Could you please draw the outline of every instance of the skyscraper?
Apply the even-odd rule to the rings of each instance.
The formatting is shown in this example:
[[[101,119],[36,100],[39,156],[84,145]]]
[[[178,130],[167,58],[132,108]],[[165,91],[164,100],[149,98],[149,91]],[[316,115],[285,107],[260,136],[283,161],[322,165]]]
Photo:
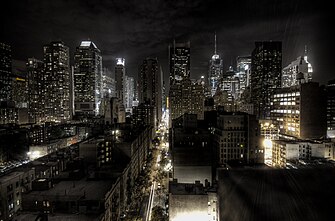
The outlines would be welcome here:
[[[214,54],[209,62],[209,66],[208,81],[211,94],[211,96],[214,96],[219,85],[219,82],[222,76],[223,72],[223,61],[217,53],[217,48],[216,37],[216,33],[215,35],[215,47]]]
[[[284,68],[283,67],[282,76],[282,87],[289,87],[297,85],[297,84],[310,82],[312,80],[312,76],[313,70],[312,65],[309,63],[307,53],[307,48],[305,48],[305,51],[304,56],[301,56]]]
[[[186,113],[190,113],[197,114],[198,119],[203,119],[204,115],[203,113],[204,109],[204,88],[202,84],[196,82],[192,82],[190,78],[190,42],[184,44],[175,44],[174,42],[174,47],[170,48],[170,87],[169,96],[170,116],[169,120],[171,125],[172,120],[177,118],[181,116]]]
[[[107,97],[112,98],[110,97],[115,97],[115,80],[112,76],[112,71],[105,67],[104,69],[103,67],[102,78],[102,96],[103,98]]]
[[[134,78],[132,77],[126,76],[125,87],[125,98],[126,104],[125,108],[131,111],[132,107],[133,107],[134,93]]]
[[[146,58],[141,65],[139,74],[138,78],[139,84],[139,102],[147,104],[154,106],[156,123],[159,124],[162,116],[162,87],[163,81],[162,71],[158,64],[158,60],[155,58]],[[159,125],[154,125],[157,126]]]
[[[70,77],[69,54],[69,48],[61,41],[56,41],[44,46],[44,71],[45,101],[45,113],[46,121],[57,122],[65,121],[70,119]]]
[[[226,91],[228,95],[228,101],[233,101],[237,99],[239,94],[240,94],[240,84],[239,79],[237,75],[235,75],[235,71],[234,71],[232,66],[230,66],[228,70],[223,75],[219,86],[222,91]]]
[[[240,93],[242,94],[245,89],[249,86],[250,82],[251,61],[251,56],[240,56],[236,58],[237,66],[237,73],[236,73],[239,79],[240,85]]]
[[[125,97],[125,83],[126,79],[125,74],[125,59],[123,58],[116,58],[115,74],[116,86],[116,97],[120,100],[121,104],[125,107],[125,102],[126,104]]]
[[[0,101],[3,101],[11,99],[12,79],[11,73],[12,71],[12,55],[11,46],[3,43],[0,43]]]
[[[15,107],[20,108],[27,108],[28,98],[28,83],[27,74],[26,63],[25,61],[17,60],[13,60],[12,63],[12,99],[15,103]]]
[[[172,85],[179,82],[183,79],[189,79],[190,77],[190,42],[184,43],[176,43],[174,42],[172,46],[170,44],[169,49],[169,58],[170,78],[170,85]]]
[[[277,41],[265,41],[261,42],[256,42],[255,45],[256,46],[252,53],[251,74],[251,98],[254,105],[254,112],[258,118],[264,119],[270,117],[270,101],[272,96],[275,89],[281,87],[281,77],[282,55],[282,43]]]
[[[44,70],[44,66],[43,62],[34,58],[28,58],[27,66],[28,80],[28,105],[29,121],[32,123],[39,123],[43,122],[45,118],[44,114],[45,114],[44,108],[45,102],[44,76],[43,72]]]
[[[102,96],[102,59],[100,50],[97,47],[92,41],[82,41],[79,47],[76,48],[75,56],[74,79],[75,101],[75,111],[76,115],[98,115]]]

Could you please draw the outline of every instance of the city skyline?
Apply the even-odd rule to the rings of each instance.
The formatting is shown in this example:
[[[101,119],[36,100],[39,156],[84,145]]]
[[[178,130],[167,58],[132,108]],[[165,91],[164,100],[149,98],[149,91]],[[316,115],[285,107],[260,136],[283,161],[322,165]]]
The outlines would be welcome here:
[[[36,0],[14,0],[5,5],[6,13],[1,13],[0,58],[0,221],[49,220],[136,221],[305,220],[332,220],[334,204],[328,200],[334,198],[335,172],[335,79],[332,70],[332,41],[329,34],[332,21],[326,4],[304,2],[297,0],[250,0],[210,1],[190,0],[109,1],[67,0],[48,1]]]
[[[172,43],[174,39],[178,42],[190,41],[192,53],[191,62],[191,78],[197,78],[208,72],[208,60],[214,52],[214,32],[217,32],[217,52],[223,59],[225,72],[232,63],[234,68],[237,56],[250,55],[255,41],[270,40],[278,40],[283,42],[283,67],[303,54],[305,45],[309,47],[309,57],[315,72],[313,80],[325,83],[331,79],[331,74],[327,67],[331,66],[331,41],[327,33],[330,26],[330,15],[324,6],[314,3],[304,4],[298,1],[290,1],[272,2],[258,1],[256,5],[249,1],[228,2],[221,6],[217,1],[203,3],[199,1],[155,2],[143,4],[115,2],[111,3],[102,1],[98,4],[80,1],[44,3],[36,1],[31,3],[25,2],[21,4],[9,3],[7,10],[8,14],[4,14],[2,29],[4,34],[0,39],[12,45],[13,59],[25,60],[29,57],[43,58],[39,47],[53,40],[63,40],[70,48],[70,63],[74,64],[73,57],[76,46],[83,40],[89,39],[95,42],[102,52],[104,66],[113,69],[115,58],[122,57],[126,58],[128,74],[133,77],[137,76],[138,68],[144,58],[149,57],[157,57],[162,66],[165,82],[168,77],[168,45]]]

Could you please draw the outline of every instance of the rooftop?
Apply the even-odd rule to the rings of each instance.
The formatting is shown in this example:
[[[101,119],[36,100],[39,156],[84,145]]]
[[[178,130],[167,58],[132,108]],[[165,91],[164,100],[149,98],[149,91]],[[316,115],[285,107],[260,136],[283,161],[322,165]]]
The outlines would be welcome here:
[[[287,220],[333,220],[333,213],[335,192],[333,188],[335,185],[335,168],[300,169],[298,170],[268,169],[250,169],[228,170],[222,170],[218,171],[218,193],[220,204],[220,220],[232,220],[239,221],[252,219],[253,220],[270,220],[274,221]]]
[[[101,220],[96,216],[92,215],[92,216],[81,214],[64,214],[56,213],[48,216],[48,221],[96,221]],[[38,213],[34,214],[29,213],[25,214],[21,214],[15,217],[15,220],[20,221],[26,221],[35,220],[38,215]]]
[[[80,47],[91,47],[89,46],[93,45],[93,47],[97,49],[97,46],[91,41],[82,41],[80,45]]]
[[[177,180],[173,180],[175,181],[169,183],[169,192],[174,195],[206,195],[203,184],[202,184],[198,181],[197,181],[194,183],[177,183]]]
[[[56,184],[54,188],[48,190],[42,191],[34,191],[28,194],[31,197],[52,196],[56,197],[61,200],[60,196],[61,197],[68,198],[79,198],[83,197],[87,200],[100,200],[104,199],[105,195],[112,187],[114,182],[112,181],[105,181],[87,180],[83,179],[78,181],[61,181],[60,183]]]

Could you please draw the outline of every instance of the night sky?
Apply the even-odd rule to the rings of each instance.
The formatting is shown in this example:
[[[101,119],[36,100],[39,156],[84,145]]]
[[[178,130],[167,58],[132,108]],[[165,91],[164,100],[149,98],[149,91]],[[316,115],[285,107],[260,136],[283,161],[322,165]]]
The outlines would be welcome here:
[[[1,36],[0,40],[11,44],[13,49],[13,58],[23,60],[33,56],[42,60],[42,45],[54,40],[62,40],[70,47],[72,64],[75,47],[79,45],[81,40],[91,39],[102,51],[104,66],[114,70],[114,58],[119,57],[126,57],[127,75],[137,76],[138,68],[143,59],[149,56],[158,58],[163,68],[166,80],[168,75],[168,46],[175,38],[177,42],[191,40],[191,77],[196,78],[206,73],[209,59],[214,51],[214,32],[217,32],[219,54],[223,56],[225,69],[231,64],[235,66],[236,56],[250,54],[254,47],[254,42],[261,40],[278,40],[283,41],[283,66],[304,53],[304,45],[308,45],[310,61],[313,66],[315,73],[312,79],[324,83],[335,76],[332,63],[334,59],[331,53],[334,43],[333,36],[329,33],[334,24],[331,20],[330,6],[320,1],[284,0],[264,0],[246,1],[238,0],[222,1],[174,0],[157,0],[135,1],[118,0],[112,1],[102,0],[98,1],[88,0],[13,0],[1,2]]]

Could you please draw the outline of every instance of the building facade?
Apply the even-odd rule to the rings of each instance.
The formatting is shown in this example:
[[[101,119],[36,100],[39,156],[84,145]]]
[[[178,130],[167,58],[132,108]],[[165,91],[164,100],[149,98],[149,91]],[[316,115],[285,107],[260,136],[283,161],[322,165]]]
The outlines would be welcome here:
[[[102,74],[102,59],[100,50],[97,47],[92,41],[82,41],[79,47],[76,48],[75,56],[74,77],[75,115],[98,115],[101,101],[103,95]]]
[[[0,42],[0,101],[3,101],[11,99],[12,81],[12,53],[11,46],[7,44],[3,43]]]
[[[139,86],[138,90],[139,96],[139,102],[142,103],[148,104],[153,106],[155,110],[155,118],[157,121],[155,127],[157,127],[161,120],[162,116],[162,93],[163,76],[161,68],[159,66],[157,58],[146,58],[140,66],[140,70],[138,78],[138,82]]]
[[[326,98],[324,90],[318,83],[312,82],[304,84],[275,90],[271,100],[271,119],[278,122],[280,132],[279,136],[290,139],[318,139],[326,136]]]
[[[312,66],[308,60],[307,51],[305,48],[305,52],[304,56],[301,56],[297,58],[297,59],[293,61],[287,66],[282,70],[282,77],[281,84],[282,82],[282,87],[289,87],[304,83],[310,82],[312,80],[312,76],[313,70]]]
[[[44,64],[44,72],[43,72],[45,95],[45,115],[46,121],[51,122],[63,122],[69,120],[71,115],[70,102],[70,77],[69,54],[69,49],[62,41],[56,41],[44,46],[44,56],[43,60]]]
[[[228,163],[232,161],[239,161],[245,164],[255,164],[264,162],[264,150],[261,144],[260,133],[260,128],[255,116],[237,112],[233,113],[226,112],[218,115],[217,121],[217,125],[214,132],[214,144],[216,148],[217,152],[217,161],[218,165],[224,166]]]
[[[237,66],[237,74],[239,78],[240,82],[241,93],[250,85],[251,69],[251,56],[238,56],[236,60]]]
[[[126,103],[125,107],[127,111],[128,109],[130,113],[132,111],[134,96],[134,88],[135,90],[134,83],[134,78],[132,77],[126,76],[125,85],[125,105]]]
[[[183,79],[189,79],[190,77],[190,42],[184,43],[175,43],[174,41],[173,45],[169,45],[169,59],[170,79],[170,86],[178,82]]]
[[[258,118],[267,119],[270,115],[270,101],[272,96],[275,89],[281,87],[282,48],[282,43],[274,41],[266,41],[262,42],[255,42],[255,48],[252,53],[251,68],[251,80],[250,84],[251,88],[251,98],[254,105],[254,109],[255,113]]]
[[[125,63],[125,59],[123,58],[117,58],[116,61],[115,72],[116,90],[116,96],[120,101],[121,103],[125,108],[126,104],[125,94],[126,92],[126,85],[125,87],[126,81]]]
[[[44,76],[43,71],[44,73],[44,66],[43,62],[37,59],[33,58],[28,58],[27,64],[28,84],[28,101],[29,117],[29,121],[32,123],[40,123],[45,121],[45,111],[44,107],[45,103],[45,97]]]

